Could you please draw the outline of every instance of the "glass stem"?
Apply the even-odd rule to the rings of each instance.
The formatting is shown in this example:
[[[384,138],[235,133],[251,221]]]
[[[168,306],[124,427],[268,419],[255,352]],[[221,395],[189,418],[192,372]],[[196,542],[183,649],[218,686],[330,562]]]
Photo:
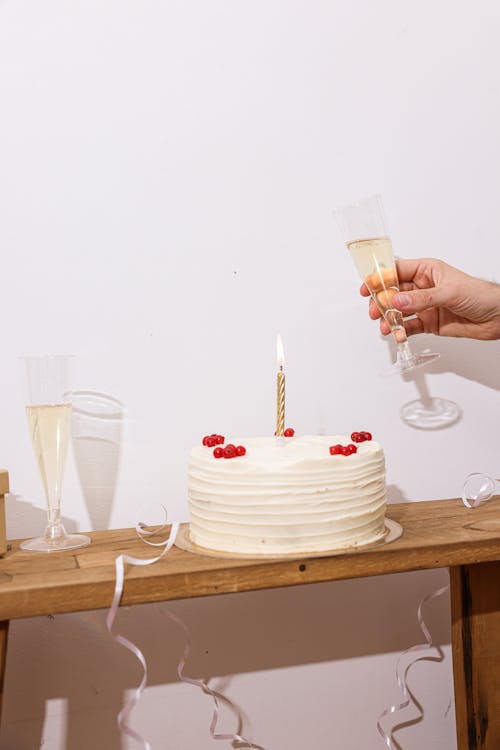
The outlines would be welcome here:
[[[412,354],[408,341],[401,343],[397,343],[397,364],[409,364],[414,361],[415,355]]]
[[[407,336],[402,313],[396,309],[391,309],[386,312],[385,317],[390,326],[392,334],[397,346],[397,364],[407,365],[414,361],[415,357],[410,348]]]
[[[48,523],[46,527],[44,536],[49,541],[56,541],[66,536],[66,531],[61,521],[61,513],[60,508],[54,509],[50,509],[48,512]]]

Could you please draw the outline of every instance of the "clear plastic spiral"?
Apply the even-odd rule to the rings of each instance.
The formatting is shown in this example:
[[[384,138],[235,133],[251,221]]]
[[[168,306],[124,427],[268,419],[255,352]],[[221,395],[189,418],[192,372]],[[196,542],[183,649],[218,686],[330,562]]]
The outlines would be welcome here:
[[[462,500],[465,506],[469,508],[474,508],[491,499],[494,495],[500,480],[495,479],[484,473],[473,472],[466,476],[463,484],[462,493]]]

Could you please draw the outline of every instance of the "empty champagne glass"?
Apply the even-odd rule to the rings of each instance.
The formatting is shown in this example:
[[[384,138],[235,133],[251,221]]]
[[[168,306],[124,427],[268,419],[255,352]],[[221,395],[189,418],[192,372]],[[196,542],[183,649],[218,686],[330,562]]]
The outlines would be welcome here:
[[[21,358],[25,376],[27,397],[26,402],[26,410],[31,440],[46,496],[48,521],[44,536],[28,540],[21,544],[22,549],[34,551],[49,552],[74,549],[88,545],[91,541],[88,536],[67,533],[61,521],[61,490],[69,442],[72,408],[69,389],[70,368],[72,357],[66,356],[32,356]]]
[[[397,346],[397,355],[396,362],[387,374],[410,371],[427,364],[438,358],[440,354],[428,352],[413,353],[408,342],[402,313],[392,305],[392,301],[399,288],[399,284],[391,240],[387,232],[381,197],[377,195],[336,210],[334,213],[343,235],[345,242],[362,280],[366,285],[375,303],[388,323]]]

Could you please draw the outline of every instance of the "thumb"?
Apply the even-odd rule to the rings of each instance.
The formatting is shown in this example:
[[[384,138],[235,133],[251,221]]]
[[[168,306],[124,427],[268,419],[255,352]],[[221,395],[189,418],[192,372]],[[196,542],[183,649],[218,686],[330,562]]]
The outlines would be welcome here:
[[[442,287],[435,287],[416,291],[397,293],[393,298],[392,303],[394,307],[405,313],[415,313],[423,311],[433,307],[445,306],[449,296]]]

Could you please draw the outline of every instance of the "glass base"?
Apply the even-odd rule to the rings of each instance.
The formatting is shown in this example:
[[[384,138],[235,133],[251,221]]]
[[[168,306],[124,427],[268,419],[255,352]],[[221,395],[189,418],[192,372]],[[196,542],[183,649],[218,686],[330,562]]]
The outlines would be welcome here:
[[[398,355],[396,362],[387,370],[380,374],[387,376],[398,374],[403,374],[412,372],[417,369],[425,366],[436,360],[440,357],[440,353],[427,352],[423,352],[403,358]]]
[[[45,536],[31,539],[25,541],[20,544],[20,548],[24,550],[39,552],[55,552],[75,549],[89,545],[91,541],[90,537],[78,534],[67,534],[56,539],[50,539]]]
[[[438,429],[449,426],[457,422],[460,418],[462,413],[460,407],[454,402],[446,399],[438,398],[432,398],[424,400],[417,399],[406,404],[402,407],[400,414],[403,421],[410,426],[419,429],[429,430]]]

